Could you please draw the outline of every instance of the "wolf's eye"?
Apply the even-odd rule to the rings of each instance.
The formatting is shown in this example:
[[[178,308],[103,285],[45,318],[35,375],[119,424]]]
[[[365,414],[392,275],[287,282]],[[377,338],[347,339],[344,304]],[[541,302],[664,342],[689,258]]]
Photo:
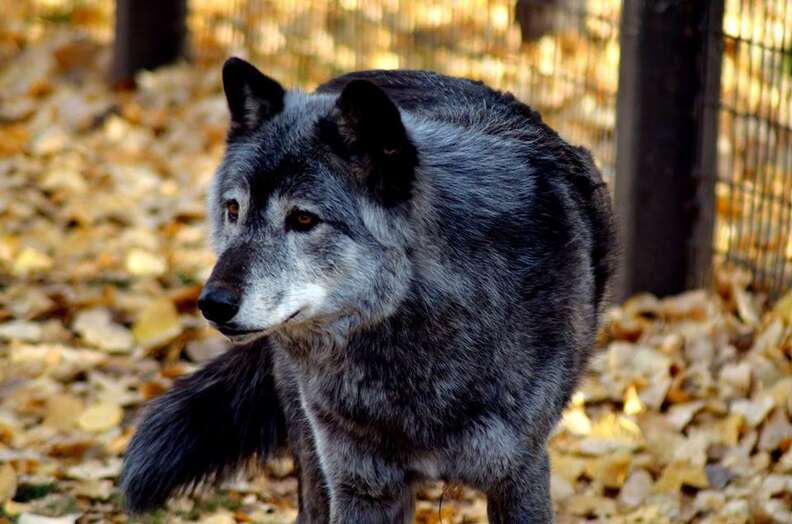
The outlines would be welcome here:
[[[235,200],[229,200],[226,204],[226,212],[228,220],[232,223],[236,223],[238,219],[239,215],[239,203]]]
[[[286,224],[287,230],[294,230],[300,232],[305,232],[314,228],[319,222],[319,217],[312,213],[303,210],[295,209],[286,217]]]

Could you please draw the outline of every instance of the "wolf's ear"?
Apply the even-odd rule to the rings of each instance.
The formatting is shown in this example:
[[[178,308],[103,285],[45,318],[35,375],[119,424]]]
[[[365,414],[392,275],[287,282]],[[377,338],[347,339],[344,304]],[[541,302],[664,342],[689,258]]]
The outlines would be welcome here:
[[[353,80],[345,86],[336,103],[341,119],[340,131],[345,140],[353,149],[366,157],[370,164],[370,171],[367,175],[367,185],[384,205],[390,206],[406,200],[410,197],[415,168],[418,164],[417,151],[410,140],[399,111],[394,103],[384,91],[373,83],[366,80]]]
[[[231,132],[235,133],[251,131],[255,129],[263,122],[274,116],[283,109],[285,92],[283,88],[278,82],[263,74],[253,65],[239,58],[231,57],[225,62],[222,73],[224,89],[231,115]]]

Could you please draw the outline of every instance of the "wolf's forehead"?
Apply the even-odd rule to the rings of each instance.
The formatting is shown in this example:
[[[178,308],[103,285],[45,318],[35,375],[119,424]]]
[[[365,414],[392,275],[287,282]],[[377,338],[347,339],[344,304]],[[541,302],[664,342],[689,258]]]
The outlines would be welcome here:
[[[285,107],[282,112],[266,123],[254,134],[236,139],[229,144],[221,175],[221,189],[228,189],[241,184],[246,185],[252,192],[257,185],[259,192],[283,179],[284,175],[297,171],[305,159],[310,158],[315,145],[316,127],[317,122],[330,111],[332,102],[327,96],[310,96],[300,92],[287,94]]]

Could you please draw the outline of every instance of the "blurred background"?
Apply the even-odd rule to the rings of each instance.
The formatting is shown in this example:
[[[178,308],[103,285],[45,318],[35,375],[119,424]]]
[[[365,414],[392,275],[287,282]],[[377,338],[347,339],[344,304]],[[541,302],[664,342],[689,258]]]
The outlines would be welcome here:
[[[424,68],[481,80],[528,103],[569,142],[589,147],[613,192],[622,240],[621,269],[592,369],[553,440],[553,486],[561,523],[602,519],[612,522],[791,522],[792,488],[792,364],[792,78],[792,6],[784,0],[711,0],[707,2],[616,0],[269,0],[0,0],[0,504],[0,522],[45,523],[125,521],[113,483],[139,406],[224,347],[195,310],[195,300],[214,260],[205,243],[204,204],[206,187],[223,151],[227,117],[220,79],[221,62],[231,54],[247,58],[285,85],[310,90],[337,74],[360,69]],[[295,484],[288,458],[270,462],[265,475],[242,475],[213,494],[181,499],[148,521],[287,522],[294,518]],[[485,522],[483,499],[474,492],[432,484],[420,492],[419,522]]]

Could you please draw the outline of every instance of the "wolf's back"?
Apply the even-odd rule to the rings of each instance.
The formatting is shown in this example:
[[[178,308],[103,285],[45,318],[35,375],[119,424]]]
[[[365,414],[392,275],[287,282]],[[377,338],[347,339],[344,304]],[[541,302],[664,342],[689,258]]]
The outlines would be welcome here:
[[[595,303],[597,307],[601,306],[607,290],[608,283],[615,270],[617,237],[609,190],[595,164],[589,151],[583,148],[576,148],[583,162],[583,172],[578,176],[572,177],[572,185],[579,197],[579,205],[584,211],[592,237],[591,256],[595,283]]]
[[[407,70],[371,70],[345,74],[319,86],[317,93],[339,93],[348,82],[359,79],[369,80],[379,86],[404,110],[424,115],[432,119],[464,127],[476,127],[477,131],[525,142],[531,151],[531,162],[543,176],[555,177],[568,188],[590,231],[591,243],[590,254],[594,279],[594,301],[597,308],[602,304],[610,278],[615,269],[616,232],[609,191],[589,151],[582,147],[571,146],[542,121],[540,114],[510,94],[495,90],[478,81],[446,76],[429,71]]]

